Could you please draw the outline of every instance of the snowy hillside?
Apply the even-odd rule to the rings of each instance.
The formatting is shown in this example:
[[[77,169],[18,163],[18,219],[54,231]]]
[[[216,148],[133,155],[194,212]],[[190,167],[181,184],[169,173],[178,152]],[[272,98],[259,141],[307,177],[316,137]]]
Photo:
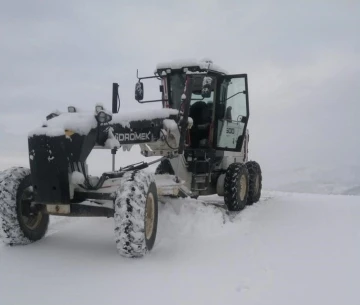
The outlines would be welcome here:
[[[265,162],[260,158],[255,158],[262,166],[264,178],[264,188],[267,190],[287,192],[323,194],[350,195],[360,195],[360,165],[350,165],[334,164],[331,166],[311,166],[299,168],[296,167],[284,168],[280,170],[271,166],[271,164]],[[105,170],[111,170],[111,159],[109,151],[99,150],[93,151],[88,159],[90,171],[99,176]],[[116,157],[116,162],[117,166],[125,166],[131,163],[142,161],[148,162],[157,159],[157,157],[146,158],[141,156],[139,146],[134,146],[130,152],[119,151]],[[155,170],[157,163],[151,167],[151,170]],[[98,162],[101,158],[104,162]]]
[[[236,215],[228,215],[219,208],[204,205],[195,200],[168,200],[160,208],[158,237],[152,253],[143,259],[131,260],[118,256],[113,238],[113,219],[84,219],[54,218],[47,237],[38,243],[27,246],[10,248],[0,245],[0,304],[27,304],[38,295],[41,304],[163,304],[273,304],[280,305],[327,304],[359,304],[358,285],[360,278],[360,221],[360,198],[355,196],[331,196],[265,192],[260,202]],[[210,196],[211,201],[220,199]]]
[[[360,195],[360,166],[352,165],[343,166],[345,165],[334,164],[332,167],[310,167],[296,168],[278,171],[274,170],[268,172],[268,176],[265,183],[265,187],[268,189],[289,192],[311,193],[320,194],[331,194],[354,195]]]

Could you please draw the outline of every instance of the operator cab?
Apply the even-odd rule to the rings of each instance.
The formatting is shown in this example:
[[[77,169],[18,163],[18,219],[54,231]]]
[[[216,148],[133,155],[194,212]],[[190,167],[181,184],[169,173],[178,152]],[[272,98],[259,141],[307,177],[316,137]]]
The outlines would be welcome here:
[[[188,140],[186,144],[192,148],[210,148],[209,137],[211,125],[214,119],[213,117],[215,104],[214,102],[216,78],[202,74],[192,74],[193,80],[193,85],[189,110],[189,116],[193,121],[193,126],[189,132]],[[169,75],[168,79],[163,79],[163,83],[169,81],[169,87],[163,86],[166,88],[170,88],[170,92],[163,91],[163,103],[165,108],[172,108],[180,110],[183,110],[183,97],[187,74],[180,71],[175,71]],[[205,88],[206,92],[204,92],[203,84],[205,76],[208,83],[208,88]]]
[[[163,97],[159,100],[152,100],[162,102],[164,108],[171,108],[183,111],[185,99],[186,83],[188,76],[193,78],[192,92],[189,106],[189,116],[193,121],[193,125],[188,134],[187,143],[188,148],[193,149],[211,149],[231,151],[241,151],[243,141],[246,133],[246,129],[249,116],[247,74],[228,75],[221,68],[217,67],[210,61],[202,61],[204,62],[178,63],[169,63],[159,64],[155,72],[155,77],[161,80],[160,91]],[[140,80],[145,78],[139,78],[135,92],[136,99],[140,102],[143,97],[143,86]]]

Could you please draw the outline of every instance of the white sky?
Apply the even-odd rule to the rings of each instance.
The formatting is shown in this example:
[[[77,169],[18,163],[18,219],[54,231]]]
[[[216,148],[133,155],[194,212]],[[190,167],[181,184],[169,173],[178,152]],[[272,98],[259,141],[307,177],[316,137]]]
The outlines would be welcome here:
[[[213,0],[191,1],[40,1],[1,1],[0,20],[0,168],[27,162],[27,132],[45,121],[45,116],[54,109],[65,110],[69,104],[90,109],[99,101],[111,107],[111,83],[119,81],[122,104],[121,111],[161,106],[157,104],[141,106],[133,98],[137,67],[142,75],[151,75],[158,62],[187,58],[209,58],[232,73],[247,73],[249,78],[250,108],[250,156],[260,162],[266,171],[319,165],[338,166],[360,164],[360,121],[360,92],[358,84],[360,80],[360,1],[217,1]]]

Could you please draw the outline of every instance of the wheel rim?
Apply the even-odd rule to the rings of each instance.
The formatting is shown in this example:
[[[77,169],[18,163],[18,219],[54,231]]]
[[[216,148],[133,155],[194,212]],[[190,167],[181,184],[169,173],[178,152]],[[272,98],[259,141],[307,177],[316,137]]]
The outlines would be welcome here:
[[[30,206],[33,200],[33,193],[30,187],[26,189],[25,189],[21,197],[21,217],[25,226],[29,229],[32,230],[36,229],[40,223],[42,219],[42,213],[39,211],[35,211],[31,210]],[[25,213],[25,210],[29,211],[27,212],[29,213]]]
[[[239,193],[240,200],[242,201],[244,200],[247,193],[247,180],[245,175],[243,175],[240,177],[239,186],[240,186]]]
[[[154,226],[155,206],[155,201],[154,197],[152,193],[149,193],[147,197],[146,203],[145,220],[145,233],[146,239],[150,239],[153,233]]]
[[[260,180],[259,175],[257,175],[255,181],[255,185],[254,190],[255,188],[255,194],[258,194],[260,187]]]

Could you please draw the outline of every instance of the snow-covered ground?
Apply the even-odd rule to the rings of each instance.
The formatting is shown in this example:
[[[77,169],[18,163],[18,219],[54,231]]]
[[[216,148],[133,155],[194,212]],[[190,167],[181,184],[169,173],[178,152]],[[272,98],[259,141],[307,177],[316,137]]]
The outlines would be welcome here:
[[[360,278],[360,197],[353,196],[302,194],[274,192],[263,192],[262,201],[236,215],[227,215],[222,209],[211,206],[204,206],[201,201],[173,199],[161,204],[158,235],[155,247],[149,255],[142,259],[126,259],[118,256],[113,238],[113,220],[104,218],[54,218],[46,238],[32,245],[17,247],[0,246],[0,304],[87,304],[197,304],[273,304],[280,305],[327,304],[360,304],[358,285]],[[216,196],[204,199],[219,200]]]
[[[319,194],[354,195],[360,195],[360,165],[345,165],[337,164],[333,166],[324,166],[295,168],[278,170],[272,170],[266,169],[265,187],[268,189],[289,192],[312,193]]]
[[[156,244],[151,254],[142,259],[133,260],[122,258],[117,254],[113,234],[113,219],[95,218],[86,219],[53,217],[46,239],[29,246],[10,248],[0,244],[0,305],[36,303],[53,305],[68,303],[92,305],[129,303],[134,304],[240,304],[302,304],[360,304],[360,297],[357,291],[357,284],[360,280],[360,197],[343,195],[360,195],[359,167],[353,166],[289,168],[276,171],[263,164],[264,187],[275,191],[264,191],[261,201],[236,215],[228,215],[220,208],[202,205],[202,200],[221,201],[218,197],[204,197],[199,200],[165,199],[166,203],[160,206],[159,226]],[[92,151],[88,160],[91,174],[98,174],[111,169],[111,159],[109,151]],[[117,167],[140,161],[151,161],[158,158],[142,158],[139,153],[139,148],[135,146],[129,153],[119,152],[116,157]],[[0,169],[8,168],[8,164],[28,166],[26,156],[14,156],[9,159],[0,158]],[[148,170],[153,171],[157,165],[153,165]]]

